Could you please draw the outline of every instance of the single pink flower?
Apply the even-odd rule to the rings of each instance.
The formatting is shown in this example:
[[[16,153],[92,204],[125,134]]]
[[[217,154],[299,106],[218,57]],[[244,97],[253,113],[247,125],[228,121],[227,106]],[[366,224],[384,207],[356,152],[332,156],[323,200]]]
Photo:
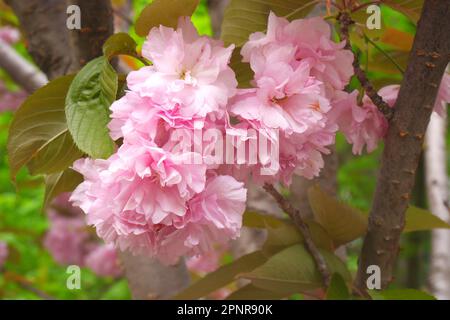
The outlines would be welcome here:
[[[151,30],[143,47],[142,54],[154,64],[129,73],[127,80],[128,88],[142,97],[151,98],[153,103],[147,107],[157,107],[161,116],[170,123],[175,123],[175,126],[184,125],[194,126],[191,122],[197,121],[200,127],[205,116],[210,113],[215,113],[218,118],[222,118],[228,99],[235,94],[237,83],[234,72],[228,65],[234,47],[223,48],[223,43],[204,36],[200,37],[188,17],[179,19],[179,26],[176,30],[162,26]]]
[[[3,26],[5,27],[0,27],[0,39],[7,43],[8,44],[14,44],[20,40],[20,32],[16,28],[8,26]]]
[[[295,61],[300,61],[305,60],[309,62],[312,69],[312,73],[318,80],[322,81],[331,88],[337,90],[343,90],[353,74],[353,53],[344,49],[345,43],[335,43],[331,38],[331,29],[328,23],[319,17],[300,19],[295,20],[291,22],[284,18],[276,16],[272,11],[269,16],[268,26],[266,34],[259,32],[252,34],[249,41],[244,45],[241,52],[244,62],[251,62],[254,54],[265,49],[268,46],[278,45],[283,46],[287,45],[295,48]]]
[[[26,98],[27,97],[27,93],[26,92],[22,90],[18,91],[12,91],[8,90],[2,81],[0,79],[0,112],[9,111],[15,111],[23,102]]]
[[[44,245],[51,254],[55,261],[63,265],[67,265],[74,264],[82,266],[84,258],[87,252],[86,242],[89,238],[89,234],[87,231],[87,227],[83,216],[65,216],[59,215],[55,212],[51,212],[49,215],[50,221],[50,228],[44,239]]]

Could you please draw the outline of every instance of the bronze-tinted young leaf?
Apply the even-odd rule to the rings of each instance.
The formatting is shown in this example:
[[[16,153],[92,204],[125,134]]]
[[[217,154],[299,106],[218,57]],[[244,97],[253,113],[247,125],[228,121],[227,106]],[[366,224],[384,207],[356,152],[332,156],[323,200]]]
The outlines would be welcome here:
[[[236,74],[236,78],[238,82],[238,86],[241,88],[251,88],[251,83],[250,83],[254,76],[254,72],[251,68],[249,63],[242,62],[242,57],[240,53],[242,47],[239,47],[234,49],[230,62],[230,66]]]
[[[332,239],[336,247],[354,240],[364,235],[367,229],[367,216],[357,209],[349,206],[328,195],[321,190],[319,186],[313,186],[308,191],[308,198],[316,220],[327,232]]]
[[[254,228],[265,228],[270,227],[274,228],[279,227],[286,223],[287,221],[288,220],[283,220],[275,217],[273,216],[264,215],[257,212],[251,211],[247,211],[244,213],[243,220],[243,225],[247,227]]]
[[[274,255],[263,264],[249,273],[240,275],[241,277],[251,280],[252,284],[256,287],[286,295],[312,290],[323,286],[322,278],[316,267],[314,260],[302,244],[296,244]],[[333,254],[324,250],[319,250],[324,258],[331,273],[337,273],[347,282],[351,282],[351,276],[344,263],[337,257]]]
[[[412,206],[409,206],[406,212],[405,217],[406,221],[405,222],[405,226],[403,232],[408,232],[428,230],[443,228],[444,229],[450,229],[450,225],[446,222],[442,220],[427,210]]]
[[[411,50],[414,38],[413,34],[398,30],[398,29],[387,27],[384,31],[380,41],[391,46],[396,49],[409,52]]]
[[[255,287],[251,284],[248,284],[230,294],[225,300],[278,300],[286,297],[286,295],[270,291]]]
[[[327,300],[346,300],[350,298],[350,293],[346,283],[342,276],[336,273],[337,274],[333,274],[330,284],[327,290],[326,297]]]
[[[270,11],[272,11],[278,16],[285,17],[290,20],[301,18],[306,16],[314,7],[318,1],[314,0],[292,0],[288,1],[282,0],[231,0],[230,5],[226,8],[222,25],[222,38],[226,44],[234,43],[238,47],[243,45],[247,41],[250,34],[257,31],[265,31],[267,28],[267,22]]]
[[[78,148],[89,155],[94,158],[107,158],[114,152],[114,141],[110,138],[107,126],[110,121],[110,112],[109,107],[116,98],[118,83],[118,77],[115,71],[105,57],[99,57],[90,62],[77,74],[70,87],[66,100],[66,117],[69,130]]]
[[[272,254],[292,245],[303,242],[303,238],[297,227],[288,219],[282,219],[266,215],[251,211],[245,211],[243,218],[243,225],[252,228],[265,228],[268,232],[267,240],[264,245],[264,252]],[[330,251],[334,250],[333,242],[322,226],[312,220],[306,220],[312,239],[319,248],[325,249]]]
[[[207,295],[210,293],[215,291],[234,281],[237,275],[243,273],[248,273],[268,260],[265,255],[260,250],[241,257],[229,264],[223,266],[213,272],[208,274],[174,297],[174,299],[183,300],[187,300],[198,299]]]
[[[64,111],[66,94],[73,79],[73,75],[68,75],[54,80],[49,83],[29,96],[16,112],[9,130],[8,141],[8,153],[9,163],[11,170],[11,176],[14,178],[20,168],[27,164],[32,174],[52,173],[61,171],[69,167],[74,161],[82,156],[82,152],[76,147],[68,130]]]
[[[149,32],[153,27],[157,27],[161,25],[174,28],[177,27],[179,17],[192,15],[199,4],[199,0],[155,0],[145,8],[137,20],[135,25],[136,33],[140,36],[147,36]]]
[[[125,33],[116,33],[107,39],[103,46],[103,54],[109,59],[114,56],[119,55],[129,55],[133,56],[136,55],[136,50],[137,44],[132,37]]]
[[[273,227],[267,225],[268,236],[263,248],[264,252],[271,255],[295,244],[303,243],[303,237],[296,226],[288,221],[279,226]],[[313,242],[315,243],[317,247],[328,251],[333,251],[335,248],[332,240],[322,226],[312,220],[306,220]]]
[[[69,168],[61,172],[52,174],[46,176],[45,181],[45,186],[44,208],[48,206],[55,197],[62,193],[69,192],[73,191],[83,180],[83,177],[77,172]]]

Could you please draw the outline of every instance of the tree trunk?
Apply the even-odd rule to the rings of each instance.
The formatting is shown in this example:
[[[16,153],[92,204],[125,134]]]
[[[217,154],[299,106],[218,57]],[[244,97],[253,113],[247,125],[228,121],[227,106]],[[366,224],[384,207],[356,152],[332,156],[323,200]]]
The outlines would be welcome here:
[[[190,280],[184,261],[174,266],[170,267],[164,266],[155,259],[143,256],[135,256],[128,252],[120,253],[121,259],[125,268],[125,272],[133,299],[142,300],[168,299],[177,293],[188,285]]]
[[[416,171],[422,148],[423,140],[437,94],[440,82],[450,58],[450,20],[448,16],[450,9],[450,1],[432,0],[426,0],[418,26],[408,65],[394,109],[395,113],[391,121],[385,143],[377,185],[369,220],[368,231],[364,240],[355,286],[361,291],[366,291],[367,268],[372,265],[378,266],[381,271],[381,285],[384,289],[392,279],[392,275],[398,253],[400,236],[405,223],[405,212],[408,205]]]
[[[447,158],[446,151],[446,128],[447,124],[446,120],[436,114],[432,114],[430,123],[427,131],[425,144],[426,178],[428,200],[430,210],[441,219],[450,223],[450,219],[448,203],[449,195],[449,188],[446,163]],[[439,299],[450,300],[450,230],[434,230],[432,234],[430,284],[433,294]]]

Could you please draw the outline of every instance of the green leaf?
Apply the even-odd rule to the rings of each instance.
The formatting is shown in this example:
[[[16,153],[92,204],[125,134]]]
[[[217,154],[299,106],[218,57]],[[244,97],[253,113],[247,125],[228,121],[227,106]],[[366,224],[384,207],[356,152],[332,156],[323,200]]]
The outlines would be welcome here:
[[[392,8],[393,9],[402,13],[409,18],[412,22],[417,23],[420,17],[424,1],[425,0],[384,0],[383,3],[384,4]]]
[[[241,277],[251,280],[252,284],[256,287],[286,295],[307,291],[322,287],[323,285],[321,276],[317,269],[314,261],[303,245],[297,244],[286,249],[274,255],[262,265],[251,272],[241,275]],[[351,282],[351,276],[344,263],[336,256],[324,250],[319,250],[323,256],[331,273],[339,273],[346,282]]]
[[[103,54],[109,59],[114,56],[119,55],[125,55],[136,56],[136,50],[137,44],[133,38],[126,33],[116,33],[108,38],[106,42],[104,43],[103,48]]]
[[[213,292],[234,281],[238,274],[249,272],[264,263],[267,259],[265,255],[260,251],[256,251],[247,255],[243,256],[229,264],[223,266],[199,280],[174,297],[174,299],[181,300],[187,300],[198,299],[207,295],[212,292]]]
[[[286,295],[270,291],[255,287],[251,284],[248,284],[237,290],[228,296],[225,300],[278,300],[286,297]]]
[[[362,212],[339,201],[322,191],[319,186],[313,186],[308,191],[308,198],[316,220],[327,232],[332,239],[336,247],[354,240],[364,235],[367,229],[367,218]]]
[[[93,158],[107,158],[113,153],[115,145],[109,134],[107,126],[110,120],[109,115],[110,114],[109,107],[116,98],[118,83],[118,77],[115,71],[105,57],[99,57],[90,62],[77,74],[70,87],[66,100],[66,117],[69,130],[78,148]]]
[[[272,11],[278,16],[285,17],[289,20],[292,20],[304,17],[314,8],[318,1],[314,0],[292,0],[288,1],[284,0],[231,0],[230,5],[226,8],[222,25],[222,38],[226,44],[234,43],[238,47],[242,46],[248,39],[250,34],[259,31],[265,31],[267,28],[267,22],[270,11]]]
[[[346,300],[350,298],[350,294],[347,286],[344,280],[340,275],[336,273],[337,274],[333,274],[330,284],[330,285],[327,290],[326,297],[327,300]]]
[[[136,32],[139,36],[146,37],[153,27],[158,27],[161,25],[168,27],[176,28],[177,26],[179,17],[192,15],[199,4],[199,0],[155,0],[145,8],[137,20],[135,26]]]
[[[369,291],[369,293],[374,300],[436,300],[436,298],[429,294],[425,292],[419,290],[413,289],[389,289],[381,291]]]
[[[83,177],[77,172],[69,168],[64,171],[46,176],[45,181],[45,186],[44,209],[50,204],[52,199],[53,199],[60,194],[66,192],[71,192],[83,181]]]
[[[68,130],[64,111],[66,94],[74,76],[69,75],[55,79],[29,96],[16,112],[10,127],[7,146],[12,179],[14,178],[21,167],[28,165],[31,174],[53,173],[61,171],[69,167],[74,161],[82,156],[82,152],[76,147]]]
[[[403,232],[408,232],[428,230],[442,228],[446,229],[450,229],[450,225],[433,214],[429,211],[413,206],[409,206],[406,212],[406,218],[405,226]]]

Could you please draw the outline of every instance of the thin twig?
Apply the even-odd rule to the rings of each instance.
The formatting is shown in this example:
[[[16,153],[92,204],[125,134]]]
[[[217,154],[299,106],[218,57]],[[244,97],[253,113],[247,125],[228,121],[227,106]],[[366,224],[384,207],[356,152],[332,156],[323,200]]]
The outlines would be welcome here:
[[[354,72],[359,81],[361,85],[364,89],[367,95],[388,120],[392,119],[393,114],[393,110],[382,98],[377,92],[372,85],[367,77],[365,73],[361,68],[358,56],[354,53],[354,59],[353,64]],[[345,48],[353,52],[350,41],[349,30],[350,25],[354,24],[354,23],[347,11],[339,12],[338,19],[340,26],[341,37],[346,43]]]
[[[289,201],[284,198],[275,188],[272,184],[265,183],[264,188],[277,202],[281,209],[289,215],[298,229],[304,238],[305,246],[308,251],[312,256],[322,277],[323,282],[326,287],[328,287],[331,280],[331,276],[327,265],[325,260],[315,244],[312,239],[309,229],[307,225],[303,220],[301,216],[299,211],[291,205]]]

